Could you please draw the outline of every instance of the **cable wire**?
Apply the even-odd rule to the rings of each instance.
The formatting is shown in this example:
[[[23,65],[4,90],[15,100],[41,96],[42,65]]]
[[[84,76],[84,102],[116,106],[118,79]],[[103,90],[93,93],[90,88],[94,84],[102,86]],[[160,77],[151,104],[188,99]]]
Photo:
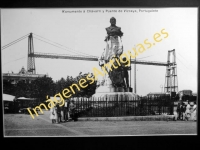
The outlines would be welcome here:
[[[179,67],[179,68],[176,69],[179,70],[179,69],[185,74],[189,75],[188,72],[187,72]],[[191,75],[195,77],[197,77],[195,75],[190,72],[189,71],[190,75]]]
[[[178,55],[179,55],[186,61],[187,61],[187,62],[190,66],[194,67],[190,64],[189,63],[184,57],[178,53]]]
[[[184,66],[185,67],[188,69],[190,68],[188,68],[176,57]],[[193,75],[195,74],[193,74],[189,71],[187,71],[188,74],[188,72]],[[180,67],[179,68],[182,70]],[[185,71],[185,73],[186,73],[186,72]]]
[[[7,62],[2,65],[4,65],[9,63],[15,61],[25,58],[27,56],[23,56],[25,57],[22,57],[18,59]]]
[[[38,35],[34,33],[33,34],[39,37],[49,41],[58,45],[66,48],[74,51],[80,53],[85,54],[83,55],[94,56],[92,55],[91,55],[81,52],[75,50],[60,44],[56,42],[52,41],[48,39]]]
[[[153,56],[155,55],[151,55],[146,57],[136,58],[137,59],[142,59]]]
[[[36,39],[44,42],[54,46],[61,49],[74,53],[79,55],[81,54],[79,54],[76,52],[71,51],[57,46],[58,45],[53,44],[43,40],[36,37],[33,37]],[[86,55],[81,55],[83,56],[84,56]]]
[[[12,42],[10,42],[10,43],[5,45],[1,48],[2,50],[8,47],[13,45],[14,44],[15,44],[20,41],[26,38],[29,34],[26,35]]]
[[[10,47],[8,46],[12,46],[12,45],[17,43],[17,42],[21,41],[27,37],[25,37],[21,39],[10,44],[8,44],[1,49],[4,50],[4,49]]]
[[[188,68],[184,65],[182,61],[179,60],[181,59],[178,59],[177,55],[176,57],[184,66],[185,67],[188,69],[190,68]]]

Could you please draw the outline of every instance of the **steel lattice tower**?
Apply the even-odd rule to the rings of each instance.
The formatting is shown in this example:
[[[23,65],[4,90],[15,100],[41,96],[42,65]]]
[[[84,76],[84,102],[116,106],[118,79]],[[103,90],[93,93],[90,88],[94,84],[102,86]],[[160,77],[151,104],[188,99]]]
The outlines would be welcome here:
[[[28,73],[32,74],[36,74],[35,61],[34,54],[33,39],[32,33],[30,33],[30,35],[28,37],[28,63],[27,61],[28,65],[27,63],[27,69]]]
[[[169,50],[168,53],[168,58],[167,63],[169,64],[166,68],[165,86],[165,90],[163,91],[168,92],[178,92],[178,85],[177,70],[176,57],[175,53],[175,49],[171,50]],[[172,53],[172,63],[170,63],[170,53]]]

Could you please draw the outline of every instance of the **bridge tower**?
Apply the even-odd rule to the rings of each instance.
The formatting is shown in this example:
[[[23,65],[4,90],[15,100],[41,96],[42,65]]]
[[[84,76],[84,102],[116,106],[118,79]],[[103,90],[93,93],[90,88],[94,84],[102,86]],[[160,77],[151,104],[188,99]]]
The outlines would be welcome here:
[[[30,35],[28,37],[28,59],[27,66],[27,70],[29,74],[36,74],[35,61],[34,52],[33,41],[33,37],[31,32]]]
[[[175,53],[175,49],[172,50],[169,50],[168,53],[168,59],[167,57],[168,61],[167,59],[168,67],[167,65],[166,70],[165,85],[164,92],[170,92],[168,93],[175,92],[177,93],[178,91],[178,85],[177,70],[176,57]],[[172,58],[172,63],[170,63],[170,58]],[[172,52],[172,57],[170,57],[170,55]]]

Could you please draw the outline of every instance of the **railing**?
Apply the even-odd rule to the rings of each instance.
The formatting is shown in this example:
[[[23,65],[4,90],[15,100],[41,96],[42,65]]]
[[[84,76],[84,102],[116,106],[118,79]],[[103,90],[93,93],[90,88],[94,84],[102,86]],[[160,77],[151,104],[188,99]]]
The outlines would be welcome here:
[[[172,114],[173,112],[174,105],[174,101],[169,98],[171,97],[167,96],[162,96],[164,97],[158,97],[153,99],[151,98],[142,98],[139,100],[122,100],[118,101],[113,99],[102,100],[96,101],[95,100],[90,98],[86,99],[82,98],[78,98],[75,100],[76,110],[79,114],[79,117],[107,117],[128,116],[138,116],[155,115],[168,114]]]

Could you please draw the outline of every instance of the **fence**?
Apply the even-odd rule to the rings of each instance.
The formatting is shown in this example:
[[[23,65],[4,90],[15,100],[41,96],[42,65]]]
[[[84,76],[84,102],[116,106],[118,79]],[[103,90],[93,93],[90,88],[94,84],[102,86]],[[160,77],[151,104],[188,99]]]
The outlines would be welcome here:
[[[125,100],[127,99],[117,101],[116,99],[109,99],[103,100],[99,98],[98,101],[93,100],[95,99],[89,98],[76,98],[75,103],[77,112],[79,113],[79,117],[107,117],[128,116],[138,116],[155,115],[159,115],[164,113],[167,114],[171,114],[173,113],[174,101],[168,96],[161,96],[163,97],[146,98],[142,98],[141,96],[140,100]]]

